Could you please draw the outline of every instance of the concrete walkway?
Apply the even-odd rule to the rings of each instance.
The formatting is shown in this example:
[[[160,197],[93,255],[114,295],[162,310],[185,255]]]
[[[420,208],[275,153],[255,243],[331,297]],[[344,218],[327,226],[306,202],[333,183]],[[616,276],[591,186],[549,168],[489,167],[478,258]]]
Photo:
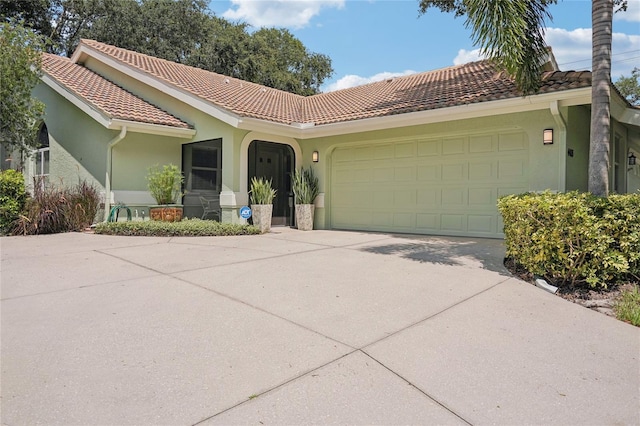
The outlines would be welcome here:
[[[47,236],[1,238],[1,419],[3,425],[244,424],[629,424],[640,424],[640,329],[568,302],[510,276],[502,265],[503,241],[328,231],[303,232],[279,227],[268,235],[245,237],[166,238],[115,237],[76,233]]]

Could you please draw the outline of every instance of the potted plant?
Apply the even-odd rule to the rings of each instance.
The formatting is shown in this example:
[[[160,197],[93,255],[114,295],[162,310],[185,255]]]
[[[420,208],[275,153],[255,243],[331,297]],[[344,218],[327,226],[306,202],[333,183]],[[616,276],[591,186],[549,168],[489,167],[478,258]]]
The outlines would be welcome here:
[[[272,181],[262,177],[258,178],[254,176],[251,181],[251,188],[249,192],[252,212],[253,224],[259,228],[261,233],[269,232],[271,227],[272,214],[273,208],[273,200],[277,191],[272,188]]]
[[[313,230],[315,204],[313,204],[315,199],[319,193],[319,188],[318,179],[314,174],[312,168],[306,169],[302,168],[299,170],[295,170],[293,175],[292,184],[294,194],[295,202],[296,225],[299,230]]]
[[[154,206],[150,206],[149,213],[151,220],[158,220],[170,222],[179,221],[183,218],[183,206],[177,203],[177,199],[183,195],[182,190],[182,185],[184,178],[179,168],[176,165],[170,164],[161,167],[157,165],[150,168],[147,177],[149,191],[158,204]]]

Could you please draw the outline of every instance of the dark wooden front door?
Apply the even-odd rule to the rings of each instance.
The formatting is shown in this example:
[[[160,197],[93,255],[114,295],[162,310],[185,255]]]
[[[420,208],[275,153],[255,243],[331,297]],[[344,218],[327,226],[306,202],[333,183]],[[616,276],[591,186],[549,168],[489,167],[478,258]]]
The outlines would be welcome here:
[[[253,177],[263,177],[267,179],[271,179],[273,188],[277,190],[276,196],[274,200],[272,226],[290,226],[292,217],[293,205],[293,195],[291,189],[291,176],[293,171],[294,159],[294,154],[292,148],[288,145],[262,141],[253,141],[249,148],[248,162],[249,186]]]

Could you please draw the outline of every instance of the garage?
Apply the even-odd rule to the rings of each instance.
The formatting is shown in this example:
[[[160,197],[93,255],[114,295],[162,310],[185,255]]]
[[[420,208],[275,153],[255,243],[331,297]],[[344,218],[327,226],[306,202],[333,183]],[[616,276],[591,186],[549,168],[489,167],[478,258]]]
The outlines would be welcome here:
[[[426,137],[409,140],[375,141],[360,145],[337,147],[331,155],[330,219],[332,228],[338,229],[487,237],[501,238],[503,228],[496,205],[498,197],[509,194],[525,192],[529,189],[528,138],[522,130],[435,138]]]

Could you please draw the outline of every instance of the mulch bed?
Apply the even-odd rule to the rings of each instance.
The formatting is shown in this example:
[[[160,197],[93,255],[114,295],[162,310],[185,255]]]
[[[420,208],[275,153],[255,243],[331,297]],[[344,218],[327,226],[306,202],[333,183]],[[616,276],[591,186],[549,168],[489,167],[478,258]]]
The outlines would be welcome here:
[[[596,290],[586,287],[564,287],[560,286],[556,294],[558,296],[585,307],[610,316],[615,317],[613,306],[620,296],[623,290],[632,288],[640,283],[628,283],[621,285],[612,285],[606,290]],[[513,259],[506,258],[504,262],[505,267],[515,276],[523,280],[535,285],[535,276],[514,263]],[[556,285],[554,282],[550,284]]]

